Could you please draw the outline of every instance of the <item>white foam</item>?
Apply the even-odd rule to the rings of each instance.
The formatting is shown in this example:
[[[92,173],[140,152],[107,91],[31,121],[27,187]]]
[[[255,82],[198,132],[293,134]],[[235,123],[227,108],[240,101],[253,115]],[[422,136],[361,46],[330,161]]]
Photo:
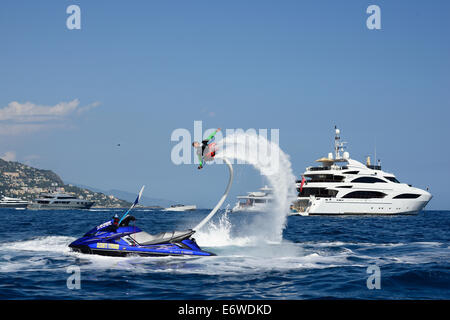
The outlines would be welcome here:
[[[231,233],[232,225],[228,217],[228,212],[226,212],[220,217],[218,225],[211,221],[204,227],[195,234],[195,238],[199,246],[215,247],[234,246],[245,246],[250,244],[255,240],[248,237],[232,237]]]
[[[0,272],[38,271],[48,269],[53,267],[48,265],[48,258],[65,259],[63,255],[71,252],[67,245],[76,238],[61,236],[45,236],[23,241],[11,242],[0,245],[0,251],[1,255],[0,264]]]
[[[243,230],[244,236],[235,238],[230,237],[230,226],[224,225],[215,226],[214,224],[210,224],[207,231],[204,231],[196,238],[203,243],[208,243],[208,246],[223,245],[240,245],[247,244],[257,238],[258,241],[281,242],[290,206],[295,198],[295,177],[292,170],[288,155],[283,152],[278,145],[259,135],[244,133],[236,133],[227,136],[216,144],[218,145],[217,159],[226,158],[230,160],[235,160],[252,165],[257,170],[266,178],[273,191],[274,200],[266,212],[256,215],[251,225]],[[256,152],[245,152],[249,145]]]
[[[448,247],[438,242],[394,243],[358,243],[334,241],[322,242],[295,243],[284,240],[279,243],[270,243],[256,238],[231,236],[232,226],[226,213],[215,223],[210,223],[205,231],[198,233],[197,237],[199,244],[204,241],[210,242],[204,249],[213,248],[218,255],[213,257],[193,257],[189,256],[175,257],[109,257],[71,252],[67,245],[76,238],[61,236],[52,236],[40,237],[24,241],[6,243],[0,246],[0,272],[10,272],[56,270],[72,264],[80,265],[82,271],[91,270],[120,270],[131,271],[136,274],[157,273],[204,274],[213,275],[225,275],[258,274],[274,271],[285,271],[303,269],[322,269],[346,266],[361,267],[366,267],[370,264],[384,265],[393,263],[414,265],[449,259]],[[393,247],[387,251],[383,251],[382,256],[378,256],[378,251],[372,251],[378,247],[382,248]],[[420,252],[411,251],[415,246],[421,248]],[[54,261],[49,264],[49,258]]]
[[[39,237],[29,240],[13,242],[5,243],[0,246],[0,251],[44,251],[66,253],[70,251],[67,245],[76,239],[72,237],[60,236],[42,236],[44,237]]]

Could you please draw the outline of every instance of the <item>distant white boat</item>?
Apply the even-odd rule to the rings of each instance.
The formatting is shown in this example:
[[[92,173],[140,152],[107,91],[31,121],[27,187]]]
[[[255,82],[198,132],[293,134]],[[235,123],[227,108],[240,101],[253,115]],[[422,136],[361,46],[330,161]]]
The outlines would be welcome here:
[[[193,211],[197,209],[197,206],[195,205],[191,205],[175,204],[177,205],[173,205],[168,208],[163,209],[162,211]]]
[[[254,192],[248,192],[248,195],[244,196],[240,196],[236,197],[240,200],[236,203],[231,212],[260,212],[265,210],[267,206],[273,199],[272,192],[273,190],[267,186],[260,188],[260,191]]]
[[[40,197],[34,200],[34,202],[28,205],[28,209],[89,209],[93,206],[95,202],[82,199],[80,199],[72,195],[65,193],[42,193]]]
[[[25,209],[29,203],[28,201],[18,198],[6,197],[4,195],[0,201],[0,208]]]

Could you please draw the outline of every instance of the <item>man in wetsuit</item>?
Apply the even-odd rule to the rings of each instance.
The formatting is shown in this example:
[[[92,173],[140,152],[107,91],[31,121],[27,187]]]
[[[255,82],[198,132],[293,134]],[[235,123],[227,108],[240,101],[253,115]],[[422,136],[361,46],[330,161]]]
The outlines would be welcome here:
[[[116,214],[115,214],[112,219],[112,223],[110,225],[103,229],[103,231],[108,232],[117,232],[117,230],[119,226],[119,216]]]
[[[119,217],[116,213],[113,218],[113,225],[117,227],[118,227],[119,219]]]
[[[137,219],[133,216],[129,215],[119,223],[119,216],[116,214],[115,214],[112,220],[112,224],[103,230],[111,232],[117,232],[117,229],[120,227],[128,226],[131,221],[135,221]]]
[[[196,141],[193,142],[192,145],[196,150],[197,155],[199,160],[199,164],[198,169],[202,169],[203,167],[203,163],[207,161],[212,161],[215,155],[215,149],[213,145],[209,145],[209,144],[214,138],[215,134],[221,130],[219,127],[215,132],[214,132],[207,138],[200,143]]]

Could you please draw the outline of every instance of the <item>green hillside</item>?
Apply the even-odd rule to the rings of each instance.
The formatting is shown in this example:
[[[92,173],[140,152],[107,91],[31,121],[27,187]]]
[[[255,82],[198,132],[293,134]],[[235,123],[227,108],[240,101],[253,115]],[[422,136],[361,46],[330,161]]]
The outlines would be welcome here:
[[[46,170],[34,168],[15,161],[7,161],[0,159],[0,192],[1,196],[16,197],[31,201],[39,196],[39,193],[56,191],[70,193],[80,198],[95,201],[94,207],[127,207],[132,204],[127,201],[119,199],[111,195],[106,195],[102,193],[93,191],[68,184],[65,184],[59,176],[50,170]]]

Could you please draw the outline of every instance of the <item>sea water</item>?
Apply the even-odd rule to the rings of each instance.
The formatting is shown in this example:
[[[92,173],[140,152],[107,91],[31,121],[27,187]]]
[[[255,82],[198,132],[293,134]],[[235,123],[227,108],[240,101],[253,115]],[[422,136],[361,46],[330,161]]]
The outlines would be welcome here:
[[[93,227],[102,223],[121,211],[111,210],[88,210],[44,211],[3,209],[0,213],[3,222],[0,228],[0,299],[302,299],[325,298],[402,299],[450,299],[450,211],[425,211],[411,216],[291,216],[287,217],[281,241],[265,241],[254,232],[249,232],[249,226],[268,213],[232,213],[222,210],[204,228],[194,235],[201,248],[218,254],[212,257],[107,257],[71,252],[67,245]],[[150,233],[194,227],[209,211],[201,210],[190,212],[169,212],[154,210],[136,210],[133,214],[137,218],[136,225]],[[379,289],[371,287],[371,266],[379,267]],[[67,285],[74,267],[79,270],[79,289]]]

